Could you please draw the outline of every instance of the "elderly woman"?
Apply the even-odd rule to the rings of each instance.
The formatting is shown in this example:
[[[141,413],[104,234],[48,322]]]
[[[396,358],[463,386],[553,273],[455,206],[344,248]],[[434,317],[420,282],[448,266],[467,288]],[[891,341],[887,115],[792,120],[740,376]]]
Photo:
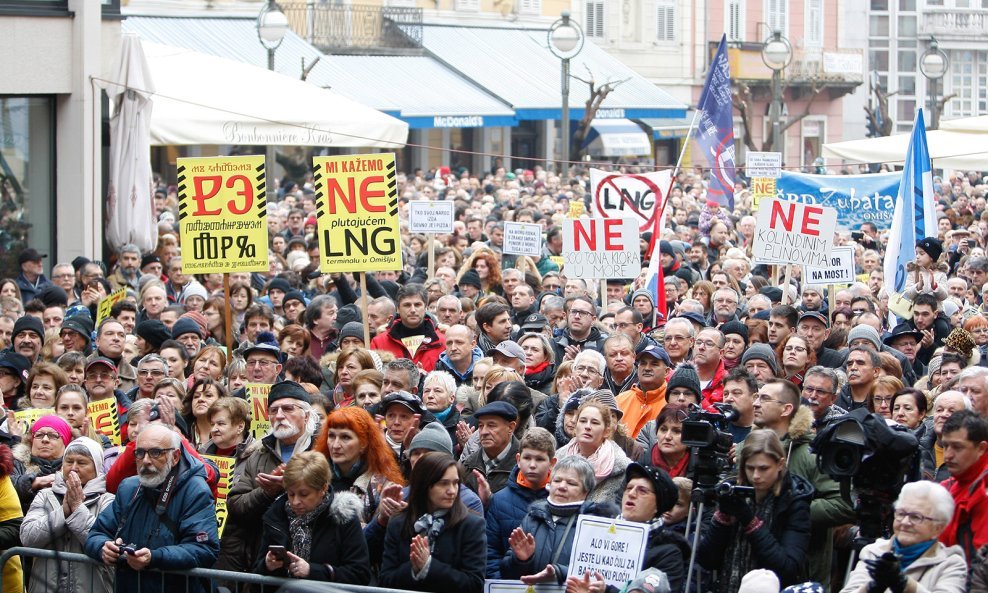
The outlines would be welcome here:
[[[456,382],[452,375],[445,371],[437,370],[429,373],[424,380],[422,390],[422,399],[423,405],[447,431],[455,444],[457,435],[457,426],[461,419],[460,414],[455,405],[456,399]],[[453,456],[458,455],[461,446],[457,446]]]
[[[560,585],[566,582],[570,555],[575,535],[575,524],[579,515],[588,514],[606,517],[616,517],[618,510],[613,503],[596,504],[587,499],[596,486],[595,470],[587,460],[577,455],[560,456],[550,475],[548,498],[532,503],[520,526],[514,529],[509,538],[510,548],[500,563],[500,574],[503,579],[520,579],[527,584],[547,583]]]
[[[358,372],[353,378],[352,381],[355,405],[368,410],[375,408],[382,398],[383,374],[375,369],[370,369]]]
[[[208,345],[203,347],[192,360],[192,375],[189,379],[193,382],[205,379],[210,379],[214,381],[222,381],[226,365],[226,357],[222,349],[217,346]]]
[[[540,333],[528,333],[519,339],[518,343],[526,354],[525,383],[529,387],[547,395],[551,394],[555,376],[555,350],[548,337]]]
[[[589,500],[596,502],[614,502],[619,498],[625,471],[631,461],[613,438],[617,422],[609,407],[598,401],[588,400],[581,404],[577,412],[576,434],[569,443],[557,451],[557,459],[572,455],[577,455],[587,460],[593,466],[596,485],[588,494]]]
[[[355,401],[352,389],[352,378],[361,371],[376,368],[374,360],[369,350],[361,348],[356,348],[340,353],[336,361],[336,370],[334,379],[335,387],[333,391],[333,406],[340,408],[352,405]]]
[[[897,424],[910,430],[920,441],[927,430],[926,420],[928,405],[925,393],[916,389],[906,388],[896,392],[892,397],[891,406],[892,420]]]
[[[334,582],[342,584],[368,585],[371,577],[368,549],[362,533],[359,517],[359,505],[352,494],[330,491],[330,468],[325,458],[317,452],[307,451],[293,456],[284,467],[283,478],[285,492],[272,503],[262,519],[263,530],[258,561],[255,570],[261,573],[293,578]]]
[[[84,553],[84,543],[98,515],[113,502],[114,495],[106,492],[105,474],[103,470],[103,450],[100,444],[86,437],[78,437],[65,450],[61,471],[57,473],[51,487],[41,490],[34,499],[21,524],[20,535],[22,545],[38,548],[56,549],[63,552]],[[62,562],[45,559],[35,559],[28,588],[29,593],[55,591],[68,593],[99,592],[110,593],[113,589],[113,568],[103,565]]]
[[[32,408],[41,409],[54,408],[55,398],[59,389],[68,383],[68,376],[58,365],[48,362],[39,362],[33,366],[27,380],[26,395],[27,401],[20,405],[20,409]]]
[[[926,481],[917,481],[904,485],[895,504],[892,539],[880,539],[864,548],[856,565],[840,593],[897,592],[906,591],[948,593],[962,593],[966,590],[968,569],[963,550],[958,546],[943,546],[937,539],[954,515],[954,501],[949,492],[941,485]]]
[[[57,415],[47,415],[35,421],[24,441],[13,448],[14,458],[23,464],[23,470],[19,475],[15,469],[14,483],[24,509],[28,508],[38,492],[52,485],[61,466],[64,451],[72,439],[71,429],[68,423]]]
[[[254,450],[251,446],[254,441],[248,429],[250,422],[250,411],[247,402],[243,399],[225,396],[217,399],[209,405],[206,415],[210,423],[209,440],[200,447],[199,451],[204,454],[235,457],[240,461],[246,460]],[[238,463],[235,467],[235,476],[237,468],[242,468],[243,464]]]

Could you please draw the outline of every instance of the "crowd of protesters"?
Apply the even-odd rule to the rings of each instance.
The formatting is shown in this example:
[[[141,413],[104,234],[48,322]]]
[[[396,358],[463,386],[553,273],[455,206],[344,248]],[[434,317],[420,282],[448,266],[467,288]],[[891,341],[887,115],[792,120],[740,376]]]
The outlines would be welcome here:
[[[499,167],[479,176],[442,169],[398,177],[403,222],[411,199],[444,199],[455,203],[455,233],[431,238],[402,231],[404,270],[322,275],[312,183],[284,182],[268,208],[269,271],[231,274],[228,300],[222,275],[183,274],[174,188],[155,192],[159,242],[153,253],[124,245],[107,261],[52,262],[32,248],[18,254],[19,276],[0,281],[0,389],[6,414],[0,429],[0,549],[23,546],[89,554],[95,564],[13,558],[3,568],[3,591],[207,591],[213,585],[172,572],[200,568],[417,591],[480,593],[487,578],[562,585],[569,593],[616,592],[598,573],[571,574],[568,565],[580,514],[642,522],[649,530],[641,573],[625,590],[688,592],[988,592],[988,218],[984,180],[974,174],[937,179],[939,236],[918,241],[905,295],[893,316],[881,271],[887,232],[872,223],[838,231],[835,244],[855,247],[856,282],[827,289],[802,284],[798,266],[788,275],[751,261],[755,221],[745,184],[737,183],[733,212],[707,199],[700,174],[681,172],[668,198],[668,228],[641,236],[642,274],[635,278],[590,280],[565,274],[561,227],[573,201],[591,207],[583,174],[566,182],[542,169],[508,172]],[[913,449],[901,481],[877,485],[884,495],[878,533],[866,539],[857,481],[838,482],[819,465],[813,437],[850,417],[910,436]],[[721,427],[732,443],[713,488],[696,473],[706,452],[683,442],[684,421],[730,410]],[[536,258],[503,254],[506,221],[538,223],[545,229],[542,255]],[[116,404],[122,443],[117,446],[92,424],[88,404],[101,399]],[[267,434],[254,435],[246,384],[269,384]],[[215,510],[221,471],[206,455],[235,458],[221,537]],[[652,244],[664,274],[665,311],[645,283]],[[122,287],[127,294],[97,326],[94,322],[99,301]],[[17,411],[44,409],[24,424]]]

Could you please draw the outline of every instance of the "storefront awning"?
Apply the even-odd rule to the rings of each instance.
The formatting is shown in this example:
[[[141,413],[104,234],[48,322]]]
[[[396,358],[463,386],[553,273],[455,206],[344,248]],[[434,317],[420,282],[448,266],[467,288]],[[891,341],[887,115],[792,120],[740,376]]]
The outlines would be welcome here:
[[[648,136],[639,125],[627,119],[596,119],[591,122],[584,144],[588,154],[592,157],[610,157],[641,156],[652,155],[652,143]]]
[[[650,118],[643,118],[640,121],[651,130],[653,140],[660,140],[686,138],[693,119],[691,110],[686,117],[678,118],[666,118],[662,119]]]

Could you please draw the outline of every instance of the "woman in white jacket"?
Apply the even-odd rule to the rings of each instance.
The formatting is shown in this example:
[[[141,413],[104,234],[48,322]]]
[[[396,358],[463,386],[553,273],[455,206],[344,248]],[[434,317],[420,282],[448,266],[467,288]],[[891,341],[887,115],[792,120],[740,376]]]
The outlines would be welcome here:
[[[937,539],[953,516],[954,502],[948,491],[935,482],[922,481],[905,484],[895,505],[895,517],[893,525],[893,538],[889,540],[880,539],[864,548],[857,564],[841,593],[865,593],[878,591],[896,593],[965,593],[968,569],[964,553],[959,546],[944,546]]]
[[[65,552],[84,553],[84,547],[89,531],[101,511],[112,503],[114,495],[106,492],[102,446],[88,437],[78,437],[66,447],[61,468],[52,485],[36,495],[20,527],[21,542],[25,546]],[[35,558],[27,592],[58,591],[62,593],[112,593],[115,586],[112,567]]]

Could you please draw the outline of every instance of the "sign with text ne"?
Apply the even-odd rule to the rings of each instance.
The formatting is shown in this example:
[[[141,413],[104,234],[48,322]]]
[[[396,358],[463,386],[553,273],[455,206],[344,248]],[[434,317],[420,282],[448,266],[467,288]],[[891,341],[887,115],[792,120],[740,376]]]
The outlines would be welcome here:
[[[369,271],[400,271],[402,267],[401,241],[399,231],[395,154],[391,153],[325,156],[313,158],[320,254],[320,268],[323,273]]]
[[[852,284],[855,280],[854,247],[835,247],[828,254],[829,265],[820,267],[806,265],[803,269],[802,280],[805,285],[821,286],[839,284]]]
[[[766,178],[777,179],[781,177],[782,157],[781,152],[746,152],[746,175],[750,178]]]
[[[820,206],[799,204],[775,199],[762,200],[757,214],[753,248],[753,256],[756,261],[790,263],[823,267],[828,266],[836,227],[837,213],[835,209]]]
[[[590,573],[592,583],[594,573],[600,573],[607,585],[622,588],[641,571],[648,534],[648,524],[614,519],[610,519],[588,515],[580,515],[577,520],[574,541],[569,563],[568,576],[582,578],[585,573]]]
[[[268,271],[269,267],[264,155],[177,159],[179,224],[180,241],[183,247],[182,271],[186,274]]]
[[[453,234],[455,211],[455,206],[453,202],[446,201],[414,200],[409,202],[409,231],[413,233],[430,234]]]
[[[521,255],[530,256],[537,259],[541,257],[542,249],[542,237],[543,229],[540,224],[509,222],[504,222],[504,238],[502,250],[505,255]]]
[[[103,320],[110,317],[110,313],[114,305],[126,298],[126,288],[121,288],[100,300],[97,307],[97,320],[95,326],[98,328]]]
[[[614,219],[631,218],[635,220],[641,232],[653,231],[666,191],[672,186],[671,171],[666,170],[644,174],[619,174],[591,168],[590,173],[592,208],[594,217]]]
[[[566,219],[562,221],[564,263],[567,276],[586,279],[631,278],[637,277],[641,271],[641,263],[638,222],[634,219],[628,218],[591,219],[582,218],[578,219]]]
[[[271,386],[267,384],[249,383],[245,385],[245,392],[250,412],[251,422],[250,430],[255,439],[260,439],[266,436],[270,433],[271,425],[268,414],[267,408],[268,398]]]

